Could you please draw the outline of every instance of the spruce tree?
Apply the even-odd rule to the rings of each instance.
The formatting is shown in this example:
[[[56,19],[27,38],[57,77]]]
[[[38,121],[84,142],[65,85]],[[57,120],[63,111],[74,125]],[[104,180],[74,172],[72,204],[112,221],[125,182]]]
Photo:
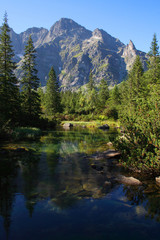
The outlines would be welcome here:
[[[22,108],[25,118],[27,124],[32,124],[33,120],[37,120],[38,119],[41,112],[40,105],[40,100],[39,95],[37,91],[37,89],[39,86],[39,80],[37,76],[36,62],[35,61],[36,55],[36,51],[34,47],[32,39],[30,34],[26,47],[25,45],[25,53],[24,55],[22,67],[23,71],[23,76],[21,81],[22,89]]]
[[[51,116],[61,111],[61,107],[60,94],[59,87],[57,79],[56,74],[53,67],[51,67],[49,74],[49,78],[47,82],[46,89],[45,98],[45,102],[46,112],[48,116]]]
[[[88,87],[89,91],[91,91],[95,88],[94,83],[92,70],[90,70],[89,78]]]
[[[160,85],[160,63],[159,48],[157,39],[156,34],[154,34],[153,39],[151,43],[150,51],[148,55],[149,55],[149,59],[148,66],[149,71],[147,72],[147,76],[150,83],[153,84],[159,83]]]
[[[132,100],[136,98],[140,93],[141,95],[142,89],[142,78],[144,70],[143,69],[142,63],[140,59],[140,57],[141,56],[137,55],[135,61],[131,70],[129,74],[129,77],[127,82],[128,84],[128,89],[129,99]]]
[[[99,98],[99,103],[100,107],[104,108],[103,107],[105,106],[106,102],[109,97],[109,92],[108,85],[106,80],[102,79],[100,83],[99,89],[98,100]]]
[[[13,60],[14,54],[13,48],[12,47],[9,32],[10,34],[10,29],[8,24],[7,15],[5,12],[4,21],[4,22],[1,28],[0,39],[0,122],[3,123],[9,120],[13,124],[14,124],[18,121],[19,107],[19,94],[18,81],[14,73],[16,66]]]

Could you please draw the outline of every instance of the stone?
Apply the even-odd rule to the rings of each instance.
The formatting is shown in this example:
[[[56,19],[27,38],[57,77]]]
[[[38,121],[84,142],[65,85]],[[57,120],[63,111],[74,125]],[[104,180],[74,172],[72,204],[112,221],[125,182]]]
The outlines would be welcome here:
[[[111,186],[111,182],[107,181],[105,181],[104,184],[104,186]]]
[[[73,127],[73,124],[71,123],[64,123],[63,126],[63,128],[69,128]]]
[[[120,157],[121,154],[119,154],[121,153],[115,150],[109,150],[105,152],[105,157],[108,158],[115,158]]]
[[[112,147],[113,146],[112,142],[108,142],[107,145],[107,146]]]
[[[158,183],[160,186],[160,176],[155,178],[157,184]]]
[[[103,170],[103,166],[100,166],[95,164],[91,164],[91,167],[96,170],[98,171],[102,171]]]
[[[118,177],[117,176],[117,181],[123,184],[130,185],[142,185],[142,182],[137,179],[133,177],[128,177],[121,175]]]
[[[101,126],[100,125],[99,129],[106,130],[110,129],[109,128],[108,124],[105,124]]]

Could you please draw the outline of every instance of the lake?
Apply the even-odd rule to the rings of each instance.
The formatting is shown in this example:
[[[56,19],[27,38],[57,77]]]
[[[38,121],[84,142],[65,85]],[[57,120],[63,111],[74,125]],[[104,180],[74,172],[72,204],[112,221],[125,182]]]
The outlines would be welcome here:
[[[0,161],[0,239],[17,240],[95,240],[118,240],[122,239],[131,240],[158,240],[160,237],[160,187],[155,184],[154,180],[147,176],[141,176],[142,186],[131,186],[120,184],[117,180],[117,175],[122,174],[130,175],[121,168],[116,166],[113,160],[103,158],[100,153],[107,150],[109,147],[107,143],[112,142],[118,133],[116,129],[112,129],[108,131],[80,129],[64,130],[60,129],[52,132],[46,132],[39,140],[31,142],[18,142],[13,144],[5,143],[5,146],[12,145],[12,147],[24,147],[35,150],[25,154],[20,152],[18,155],[2,155]],[[97,155],[102,157],[97,159]]]

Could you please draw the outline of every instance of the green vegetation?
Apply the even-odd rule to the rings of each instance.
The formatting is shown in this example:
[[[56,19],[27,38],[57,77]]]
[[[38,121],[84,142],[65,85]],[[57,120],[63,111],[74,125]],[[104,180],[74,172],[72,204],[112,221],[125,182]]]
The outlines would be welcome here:
[[[14,75],[15,65],[13,59],[14,55],[9,34],[10,30],[7,21],[7,17],[5,13],[4,22],[1,29],[0,38],[0,99],[1,103],[0,108],[0,136],[3,140],[6,134],[8,134],[16,139],[27,138],[34,138],[40,134],[39,130],[29,127],[36,127],[45,129],[54,127],[56,123],[66,120],[83,122],[90,121],[91,125],[98,126],[97,123],[93,125],[93,120],[100,122],[110,120],[115,121],[119,120],[121,125],[124,129],[123,136],[118,139],[115,144],[117,148],[121,151],[123,159],[123,165],[144,170],[160,171],[160,90],[160,59],[158,42],[155,33],[154,35],[150,51],[148,55],[148,70],[144,72],[140,57],[138,55],[128,75],[127,80],[109,90],[107,83],[107,73],[106,79],[102,79],[100,84],[96,84],[94,73],[97,69],[90,69],[89,80],[85,87],[81,88],[77,91],[60,91],[57,77],[53,67],[51,67],[45,91],[39,87],[39,80],[37,76],[36,61],[36,52],[30,35],[25,48],[25,53],[22,61],[21,68],[23,72],[19,90],[18,81]],[[78,45],[70,51],[80,51],[80,46]],[[74,77],[70,75],[69,82],[74,81]],[[105,63],[98,70],[108,67]]]
[[[143,72],[142,64],[138,55],[136,59],[132,69],[129,74],[127,81],[122,83],[119,88],[121,99],[120,116],[120,120],[125,130],[122,138],[119,139],[116,144],[119,149],[121,150],[123,159],[123,164],[127,166],[140,169],[146,171],[151,171],[155,172],[160,170],[160,112],[160,99],[159,95],[160,91],[160,59],[159,55],[157,42],[155,34],[151,46],[151,50],[149,54],[148,71]]]
[[[28,139],[33,140],[42,135],[42,131],[40,129],[36,128],[22,127],[18,127],[20,128],[15,128],[12,134],[12,138],[15,140],[19,140]]]
[[[7,15],[5,14],[4,18],[4,22],[1,28],[0,39],[0,132],[4,131],[4,126],[9,125],[14,126],[18,119],[20,112],[20,104],[19,90],[17,84],[18,84],[18,80],[16,78],[14,74],[15,66],[16,68],[14,61],[13,63],[14,52],[13,52],[10,38],[9,34],[10,30],[7,21]]]
[[[56,122],[54,118],[52,121],[44,117],[42,113],[43,109],[43,105],[41,108],[41,103],[44,99],[43,92],[39,89],[38,91],[39,84],[39,80],[37,76],[36,61],[36,52],[34,48],[33,43],[31,36],[30,35],[27,43],[25,47],[25,52],[21,66],[17,66],[22,69],[22,77],[20,85],[14,73],[16,66],[13,60],[14,54],[11,43],[10,36],[10,29],[8,25],[7,14],[5,14],[4,18],[4,22],[1,28],[0,39],[0,104],[0,138],[3,139],[6,137],[12,138],[12,133],[17,134],[17,130],[13,130],[19,126],[26,127],[30,126],[35,127],[39,127],[43,128],[54,127]],[[24,130],[18,133],[19,136],[25,135]]]
[[[52,116],[56,113],[60,112],[61,110],[60,96],[59,87],[57,80],[56,74],[52,66],[51,69],[49,73],[49,78],[47,82],[45,97],[45,105],[46,113],[48,116]]]
[[[36,58],[35,54],[36,52],[34,48],[32,39],[30,34],[27,44],[25,48],[25,53],[24,55],[22,67],[23,71],[23,76],[21,82],[21,86],[22,90],[21,94],[22,98],[22,108],[24,119],[24,123],[25,121],[26,125],[31,125],[33,122],[38,121],[41,112],[40,105],[40,98],[37,89],[39,86],[39,80],[37,76],[37,70],[35,67],[35,58]]]
[[[77,58],[78,58],[78,57],[83,55],[83,52],[80,52],[72,57]]]

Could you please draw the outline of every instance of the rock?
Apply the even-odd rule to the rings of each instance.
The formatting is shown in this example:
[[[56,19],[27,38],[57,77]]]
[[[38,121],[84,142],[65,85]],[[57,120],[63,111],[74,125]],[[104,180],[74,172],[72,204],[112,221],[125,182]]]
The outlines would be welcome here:
[[[155,178],[156,182],[156,183],[160,185],[160,176]]]
[[[115,158],[120,157],[121,154],[119,154],[121,153],[115,150],[109,150],[105,152],[105,157],[108,158]]]
[[[90,69],[97,69],[94,74],[97,83],[101,82],[101,79],[108,75],[108,85],[113,85],[122,81],[127,75],[127,71],[131,69],[135,60],[136,55],[140,55],[142,61],[146,70],[146,55],[144,52],[136,50],[132,41],[126,46],[119,40],[113,37],[102,29],[95,29],[93,32],[86,29],[70,19],[62,18],[51,27],[49,31],[44,28],[30,28],[22,33],[17,35],[11,28],[11,38],[16,54],[16,60],[19,66],[21,66],[23,54],[24,54],[24,47],[29,36],[31,34],[33,38],[34,45],[37,51],[37,68],[40,80],[43,86],[47,85],[45,79],[48,74],[48,66],[53,65],[55,69],[57,69],[58,78],[62,89],[67,90],[77,89],[88,82],[88,78]],[[17,76],[22,75],[18,67],[16,71]]]
[[[104,186],[111,186],[111,182],[107,181],[105,181],[104,184]]]
[[[63,126],[63,128],[69,128],[73,127],[73,124],[71,123],[64,123]]]
[[[110,129],[109,128],[108,124],[105,124],[101,126],[100,125],[99,129],[106,130]]]
[[[113,146],[112,142],[108,142],[107,145],[108,146],[110,147]]]
[[[117,178],[117,182],[118,181],[123,184],[130,185],[142,185],[142,182],[137,179],[133,177],[126,177],[121,175]]]
[[[27,149],[23,147],[20,147],[16,149],[15,148],[14,152],[21,153],[28,151]]]
[[[95,164],[91,164],[91,167],[96,170],[98,171],[102,171],[103,170],[103,166],[100,166]]]

